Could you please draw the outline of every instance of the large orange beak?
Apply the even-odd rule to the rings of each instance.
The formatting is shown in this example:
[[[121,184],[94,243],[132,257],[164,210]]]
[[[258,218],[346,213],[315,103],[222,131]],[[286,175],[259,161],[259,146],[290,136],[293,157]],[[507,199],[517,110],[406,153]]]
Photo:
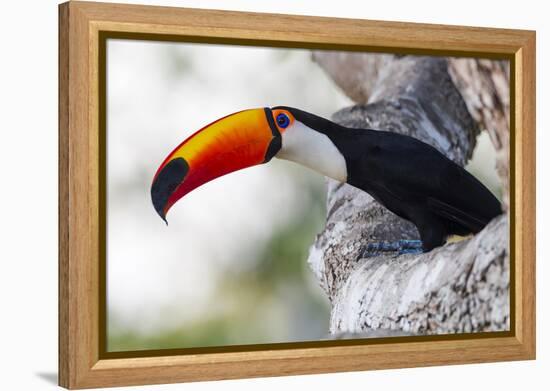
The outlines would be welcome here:
[[[281,135],[274,122],[272,113],[269,108],[260,108],[238,112],[222,118],[204,127],[182,142],[164,161],[157,171],[152,184],[151,191],[152,202],[156,210],[162,219],[166,221],[166,215],[169,209],[182,197],[201,185],[226,174],[269,161],[281,149]]]

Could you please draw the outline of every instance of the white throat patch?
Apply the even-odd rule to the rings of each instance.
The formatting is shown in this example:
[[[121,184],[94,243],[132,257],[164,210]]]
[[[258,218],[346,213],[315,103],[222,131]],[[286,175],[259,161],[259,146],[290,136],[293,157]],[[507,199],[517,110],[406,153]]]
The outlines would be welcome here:
[[[286,129],[282,135],[282,147],[275,157],[296,162],[326,176],[341,182],[346,182],[347,178],[347,169],[345,159],[338,149],[327,136],[308,127],[299,121],[295,120],[293,124]]]

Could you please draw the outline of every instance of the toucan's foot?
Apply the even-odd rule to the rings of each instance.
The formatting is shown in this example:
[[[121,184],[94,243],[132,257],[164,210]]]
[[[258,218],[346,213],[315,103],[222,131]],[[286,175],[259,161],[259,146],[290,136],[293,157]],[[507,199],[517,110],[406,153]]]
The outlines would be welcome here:
[[[418,248],[403,249],[399,251],[399,255],[406,254],[421,254],[424,252],[422,248],[422,247]]]
[[[422,241],[418,240],[397,240],[399,241],[385,242],[379,242],[369,243],[366,247],[362,254],[363,257],[370,257],[374,256],[379,255],[384,252],[398,252],[399,255],[404,254],[419,254],[423,252],[422,245]]]

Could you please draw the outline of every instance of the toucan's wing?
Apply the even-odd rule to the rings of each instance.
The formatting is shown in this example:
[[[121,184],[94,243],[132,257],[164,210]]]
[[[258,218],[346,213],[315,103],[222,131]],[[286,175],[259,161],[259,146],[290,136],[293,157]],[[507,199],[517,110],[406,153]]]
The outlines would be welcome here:
[[[467,171],[463,168],[448,160],[440,174],[439,182],[442,184],[440,190],[427,198],[427,204],[429,209],[434,213],[442,217],[459,224],[472,232],[477,233],[487,225],[493,218],[502,213],[500,202],[483,184]]]
[[[478,232],[493,218],[501,213],[500,203],[492,193],[480,182],[463,168],[453,162],[434,148],[416,139],[410,137],[388,132],[374,132],[363,162],[364,170],[376,187],[383,187],[401,201],[403,205],[421,205],[430,212],[441,217],[468,232]]]
[[[454,222],[463,227],[467,228],[467,231],[472,232],[478,232],[488,223],[488,219],[482,219],[475,215],[464,210],[450,205],[444,202],[434,198],[428,197],[427,203],[430,210],[441,217]]]

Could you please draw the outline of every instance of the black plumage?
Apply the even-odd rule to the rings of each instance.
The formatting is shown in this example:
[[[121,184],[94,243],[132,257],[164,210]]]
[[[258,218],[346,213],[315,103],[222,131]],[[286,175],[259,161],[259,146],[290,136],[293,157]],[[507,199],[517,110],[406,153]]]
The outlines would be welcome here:
[[[449,159],[433,147],[412,137],[385,131],[347,128],[315,115],[291,107],[280,107],[290,111],[296,119],[311,128],[328,136],[344,157],[347,165],[348,183],[367,192],[390,211],[416,225],[420,235],[424,251],[428,251],[445,243],[446,238],[451,234],[464,235],[479,232],[495,217],[502,213],[501,206],[497,199],[482,183],[460,166]]]

